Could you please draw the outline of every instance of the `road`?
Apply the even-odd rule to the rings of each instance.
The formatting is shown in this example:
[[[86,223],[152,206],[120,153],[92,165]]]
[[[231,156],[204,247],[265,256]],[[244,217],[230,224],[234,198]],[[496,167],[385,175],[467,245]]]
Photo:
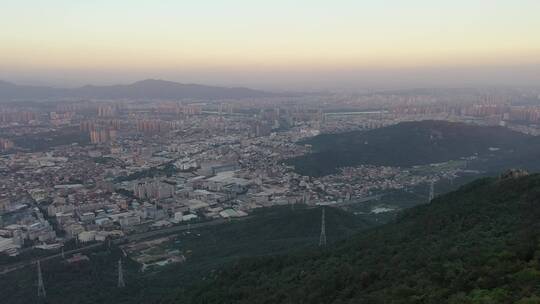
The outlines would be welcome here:
[[[13,271],[20,269],[28,265],[36,263],[35,262],[35,260],[28,260],[30,261],[25,261],[16,263],[9,265],[4,266],[0,268],[0,275],[6,274]],[[81,252],[100,246],[102,246],[102,243],[97,243],[71,250],[65,251],[64,254],[65,255],[73,254]],[[53,254],[48,256],[42,257],[39,259],[41,263],[42,262],[56,258],[61,257],[63,253],[56,253],[58,254]]]

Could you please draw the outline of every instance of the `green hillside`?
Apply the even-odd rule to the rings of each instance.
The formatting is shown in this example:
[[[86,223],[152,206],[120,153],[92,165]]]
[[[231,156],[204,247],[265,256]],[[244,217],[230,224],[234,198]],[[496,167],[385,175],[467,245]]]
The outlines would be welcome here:
[[[395,222],[368,231],[323,250],[317,250],[277,256],[247,259],[210,276],[196,288],[178,296],[176,303],[417,303],[540,303],[540,174],[515,179],[505,179],[489,178],[478,180],[444,196],[435,199],[432,203],[407,210]]]
[[[302,143],[312,145],[313,153],[289,160],[288,163],[295,166],[296,170],[303,175],[320,176],[335,173],[339,167],[354,166],[364,164],[407,167],[426,164],[443,162],[476,155],[482,158],[477,164],[480,169],[495,170],[506,169],[516,165],[524,166],[530,169],[537,169],[529,166],[538,166],[531,160],[540,155],[540,139],[500,127],[486,127],[443,121],[421,121],[419,122],[407,122],[366,132],[358,131],[336,134],[323,134],[307,140]]]
[[[161,247],[167,250],[178,250],[188,258],[185,262],[157,268],[140,273],[140,265],[130,259],[124,259],[124,267],[127,286],[123,289],[116,288],[117,278],[117,260],[123,256],[119,248],[113,247],[110,251],[105,245],[86,253],[90,261],[73,264],[68,264],[60,259],[43,262],[42,266],[47,296],[47,303],[63,304],[88,303],[118,304],[123,303],[157,303],[175,298],[178,291],[187,288],[213,271],[235,262],[240,258],[285,253],[290,251],[316,247],[319,241],[321,212],[319,208],[308,208],[298,205],[293,211],[290,206],[273,207],[256,210],[250,218],[214,226],[210,226],[174,235],[170,242],[164,243]],[[0,276],[0,291],[10,290],[9,294],[2,292],[0,303],[13,304],[39,303],[36,293],[37,289],[36,267],[27,267],[20,270]],[[336,209],[329,209],[326,214],[327,226],[333,228],[328,230],[328,242],[333,243],[355,234],[359,231],[372,226],[372,224],[352,214]]]

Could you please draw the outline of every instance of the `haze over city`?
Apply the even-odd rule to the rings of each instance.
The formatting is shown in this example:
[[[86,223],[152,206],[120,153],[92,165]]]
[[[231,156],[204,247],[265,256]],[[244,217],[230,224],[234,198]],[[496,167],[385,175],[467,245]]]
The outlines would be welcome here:
[[[456,1],[397,0],[387,1],[307,1],[251,1],[243,0],[221,1],[102,1],[9,1],[3,1],[0,13],[0,79],[17,83],[62,86],[127,83],[148,78],[156,78],[182,82],[251,87],[282,90],[356,89],[429,86],[530,85],[539,81],[540,53],[540,2],[533,0],[509,1],[460,0]]]
[[[118,304],[125,303],[148,304],[540,304],[540,0],[35,0],[0,0],[0,304]]]

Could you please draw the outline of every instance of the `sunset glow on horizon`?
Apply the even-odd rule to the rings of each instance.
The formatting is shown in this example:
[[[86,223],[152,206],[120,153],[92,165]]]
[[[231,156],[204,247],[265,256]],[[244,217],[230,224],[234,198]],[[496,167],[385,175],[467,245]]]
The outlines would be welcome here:
[[[79,1],[75,0],[49,1],[18,1],[8,0],[3,2],[0,12],[0,68],[20,74],[44,70],[114,70],[118,71],[187,69],[284,70],[332,70],[362,68],[392,68],[482,66],[502,66],[540,64],[540,1],[465,0],[441,2],[424,0],[364,1],[341,0],[337,1],[256,1],[242,0],[220,1],[126,1]]]

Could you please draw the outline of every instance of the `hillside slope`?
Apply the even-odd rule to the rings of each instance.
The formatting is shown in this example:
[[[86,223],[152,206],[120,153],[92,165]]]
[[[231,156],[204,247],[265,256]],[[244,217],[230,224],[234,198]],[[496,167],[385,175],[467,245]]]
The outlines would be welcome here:
[[[482,179],[467,185],[456,191],[435,199],[432,203],[410,209],[393,223],[371,230],[325,250],[271,257],[248,259],[210,277],[196,289],[179,298],[179,302],[208,303],[438,303],[540,303],[540,249],[539,245],[540,221],[540,174],[516,179],[500,180],[493,178]]]
[[[298,172],[305,175],[318,176],[335,173],[339,167],[354,166],[364,164],[407,167],[448,161],[476,155],[483,156],[491,155],[505,163],[511,160],[518,160],[518,156],[536,155],[540,154],[540,139],[500,127],[487,127],[442,121],[422,121],[418,122],[407,122],[366,132],[358,131],[336,134],[323,134],[307,140],[303,143],[312,145],[314,152],[288,161],[294,166]]]
[[[43,278],[47,293],[47,303],[61,304],[88,303],[116,304],[129,303],[158,303],[174,298],[178,289],[187,288],[214,270],[233,263],[240,258],[284,253],[305,248],[315,248],[319,239],[321,214],[320,210],[298,206],[293,211],[288,205],[255,210],[250,218],[223,224],[194,229],[189,233],[182,232],[171,236],[171,240],[161,246],[167,250],[178,250],[188,258],[185,262],[140,272],[141,266],[132,260],[124,258],[124,274],[126,287],[122,289],[116,288],[117,280],[117,262],[122,256],[121,250],[115,247],[109,250],[105,245],[85,253],[91,259],[85,262],[69,264],[60,259],[56,259],[42,262]],[[0,290],[11,290],[2,296],[0,304],[17,304],[40,303],[36,296],[36,267],[27,267],[22,269],[0,276]],[[326,213],[327,224],[333,227],[332,231],[328,231],[328,242],[332,243],[341,240],[373,225],[358,216],[333,208]],[[0,257],[0,264],[10,262],[8,257]]]

